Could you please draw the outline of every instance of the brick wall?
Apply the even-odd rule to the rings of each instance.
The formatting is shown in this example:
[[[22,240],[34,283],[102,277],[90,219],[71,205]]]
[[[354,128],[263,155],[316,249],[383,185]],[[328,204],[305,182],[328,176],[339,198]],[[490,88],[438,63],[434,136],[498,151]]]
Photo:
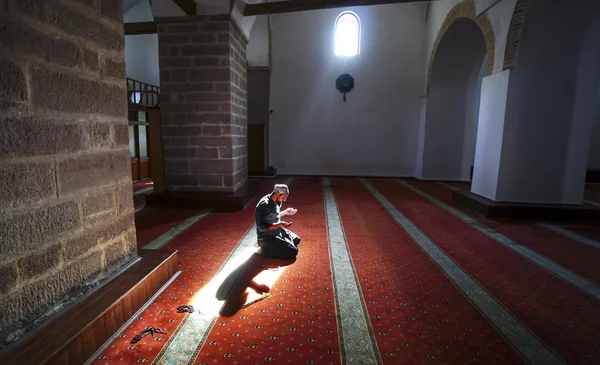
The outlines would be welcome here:
[[[232,145],[233,173],[231,177],[226,176],[224,179],[225,186],[231,186],[236,187],[243,183],[247,178],[247,63],[246,50],[247,42],[237,27],[232,24],[230,26],[230,38],[231,50],[230,54],[231,70],[231,83],[232,125],[233,123],[232,131],[233,141]]]
[[[247,180],[246,140],[247,130],[246,95],[246,41],[230,20],[198,19],[183,22],[160,24],[158,28],[161,87],[161,110],[163,130],[163,142],[166,186],[168,191],[216,191],[233,192]]]
[[[74,290],[84,290],[90,283],[117,268],[136,254],[132,193],[129,162],[125,74],[123,47],[124,42],[121,1],[65,0],[8,1],[0,2],[0,310],[0,343],[7,343],[16,328],[26,329],[32,321]]]
[[[523,27],[527,13],[531,4],[531,0],[518,0],[515,6],[507,38],[507,43],[504,56],[504,61],[503,70],[512,69],[516,68],[518,50]]]

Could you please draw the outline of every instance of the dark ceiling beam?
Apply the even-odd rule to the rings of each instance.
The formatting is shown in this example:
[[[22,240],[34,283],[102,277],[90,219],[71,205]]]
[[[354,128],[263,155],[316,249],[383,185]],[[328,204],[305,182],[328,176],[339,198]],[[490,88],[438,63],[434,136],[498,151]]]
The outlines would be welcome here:
[[[197,3],[193,0],[173,0],[176,5],[180,8],[188,15],[196,15],[197,9]]]
[[[344,7],[379,5],[399,3],[412,3],[430,1],[428,0],[292,0],[288,1],[283,1],[255,4],[247,4],[244,9],[244,16],[249,16],[296,12],[314,10],[330,9]]]
[[[124,34],[127,35],[156,34],[157,32],[157,25],[153,20],[148,22],[140,22],[124,23]]]

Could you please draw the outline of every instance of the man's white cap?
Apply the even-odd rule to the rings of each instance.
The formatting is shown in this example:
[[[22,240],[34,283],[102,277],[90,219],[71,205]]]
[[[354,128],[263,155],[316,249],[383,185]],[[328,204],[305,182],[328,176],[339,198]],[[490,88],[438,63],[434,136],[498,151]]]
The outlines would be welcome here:
[[[275,184],[274,188],[273,193],[278,194],[289,194],[289,189],[287,185],[285,184]]]

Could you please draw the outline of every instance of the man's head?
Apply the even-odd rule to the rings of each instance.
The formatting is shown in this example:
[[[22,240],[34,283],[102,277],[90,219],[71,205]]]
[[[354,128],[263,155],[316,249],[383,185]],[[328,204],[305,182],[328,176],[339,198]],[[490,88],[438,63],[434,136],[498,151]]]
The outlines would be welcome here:
[[[289,194],[289,189],[287,185],[283,184],[276,184],[274,187],[272,194],[272,199],[277,203],[281,203],[285,202]]]

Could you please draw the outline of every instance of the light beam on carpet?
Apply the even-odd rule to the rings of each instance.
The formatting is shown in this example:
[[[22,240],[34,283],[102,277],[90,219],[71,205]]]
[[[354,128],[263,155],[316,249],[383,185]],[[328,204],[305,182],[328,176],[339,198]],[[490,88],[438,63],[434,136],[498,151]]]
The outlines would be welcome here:
[[[221,301],[216,300],[216,290],[225,277],[241,263],[249,257],[256,248],[257,239],[256,234],[256,224],[253,224],[239,243],[232,254],[210,282],[204,287],[191,299],[197,305],[193,307],[198,309],[194,313],[187,314],[153,362],[152,365],[193,364],[218,317],[218,311],[222,305]],[[279,272],[271,273],[267,272],[256,277],[255,281],[269,285],[269,281],[274,283],[284,270],[280,268]],[[290,185],[293,178],[287,178],[285,182]]]
[[[216,291],[228,275],[247,260],[257,250],[256,246],[244,249],[239,252],[229,260],[221,271],[217,273],[214,278],[192,297],[190,303],[193,307],[204,315],[217,316],[223,302],[216,299]],[[254,281],[259,284],[263,284],[271,288],[283,272],[283,267],[276,270],[265,270],[255,277]],[[260,298],[262,296],[249,288],[248,292],[249,294],[247,302]]]

